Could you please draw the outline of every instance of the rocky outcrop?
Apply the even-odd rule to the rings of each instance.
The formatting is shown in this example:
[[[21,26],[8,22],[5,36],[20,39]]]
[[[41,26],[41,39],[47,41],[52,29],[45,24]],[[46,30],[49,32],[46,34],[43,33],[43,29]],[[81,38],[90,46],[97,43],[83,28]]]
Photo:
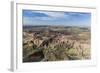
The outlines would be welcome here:
[[[83,33],[79,34],[74,33],[73,35],[72,32],[70,36],[70,34],[61,33],[57,31],[55,32],[56,31],[52,32],[54,31],[50,32],[52,31],[48,32],[50,31],[47,32],[38,33],[33,32],[35,33],[31,32],[32,33],[27,32],[24,32],[23,35],[23,39],[24,37],[23,42],[23,62],[30,62],[45,61],[53,61],[68,60],[75,60],[90,59],[91,57],[90,43],[91,45],[89,37],[87,34],[89,33],[85,32],[84,31],[84,36]],[[83,36],[85,37],[82,37]]]

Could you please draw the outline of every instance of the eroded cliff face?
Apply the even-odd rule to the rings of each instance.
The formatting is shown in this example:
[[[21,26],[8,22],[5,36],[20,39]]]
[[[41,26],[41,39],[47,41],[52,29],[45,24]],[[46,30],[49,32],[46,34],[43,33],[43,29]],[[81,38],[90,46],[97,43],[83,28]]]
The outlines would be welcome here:
[[[35,38],[35,35],[34,37],[30,37],[27,42],[25,40],[24,51],[23,49],[25,56],[24,54],[24,58],[26,56],[28,56],[32,54],[38,53],[37,57],[38,56],[39,56],[40,53],[40,57],[43,56],[39,61],[50,61],[65,60],[70,60],[85,59],[90,59],[90,48],[89,50],[90,46],[89,43],[86,43],[87,41],[82,42],[74,40],[69,39],[65,36],[63,35],[59,35],[61,36],[56,36],[54,39],[53,37],[51,42],[50,39],[42,40],[44,39]],[[37,52],[40,51],[39,50],[43,52],[41,53]],[[31,55],[33,56],[35,57],[35,55]],[[35,59],[36,59],[36,58],[32,58]]]
[[[90,38],[90,32],[84,31],[86,32],[76,33],[74,30],[74,33],[68,32],[65,31],[64,33],[60,32],[62,33],[58,32],[49,31],[47,32],[36,33],[34,32],[28,33],[30,32],[24,32],[23,35],[23,62],[31,62],[46,61],[54,61],[69,60],[75,60],[90,59],[91,57],[91,48],[90,44],[91,46],[90,40],[91,36]],[[69,33],[71,34],[68,34]]]

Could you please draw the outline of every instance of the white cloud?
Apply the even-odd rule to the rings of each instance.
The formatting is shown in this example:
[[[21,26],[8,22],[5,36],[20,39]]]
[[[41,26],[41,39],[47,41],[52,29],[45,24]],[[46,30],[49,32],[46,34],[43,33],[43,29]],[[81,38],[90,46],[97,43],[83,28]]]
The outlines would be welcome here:
[[[42,13],[54,18],[61,18],[66,16],[64,12],[55,12],[43,11],[32,11],[35,12]]]
[[[40,16],[34,17],[24,17],[23,21],[24,19],[24,24],[31,24],[35,22],[33,21],[40,21],[38,22],[43,21],[52,21],[57,20],[64,19],[68,20],[70,17],[70,15],[68,14],[63,13],[65,12],[56,12],[42,11],[33,11],[31,12],[35,13],[33,12],[42,13],[48,16],[49,17],[38,17]]]

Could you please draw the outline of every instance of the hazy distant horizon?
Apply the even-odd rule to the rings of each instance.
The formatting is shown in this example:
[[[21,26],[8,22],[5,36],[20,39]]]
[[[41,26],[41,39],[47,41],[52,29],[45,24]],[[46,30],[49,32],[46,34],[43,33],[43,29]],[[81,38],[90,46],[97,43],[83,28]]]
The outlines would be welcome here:
[[[41,25],[46,26],[75,26],[90,27],[91,25],[91,13],[76,12],[63,12],[55,11],[57,12],[53,11],[41,11],[27,10],[23,10],[23,15],[22,13],[23,17],[23,25],[26,26],[43,26]]]
[[[36,27],[40,27],[38,26],[43,27],[41,26],[46,27],[44,26],[48,27],[50,26],[51,27],[88,27],[86,28],[90,27],[89,28],[92,26],[79,26],[67,25],[22,25],[27,27],[28,26]]]

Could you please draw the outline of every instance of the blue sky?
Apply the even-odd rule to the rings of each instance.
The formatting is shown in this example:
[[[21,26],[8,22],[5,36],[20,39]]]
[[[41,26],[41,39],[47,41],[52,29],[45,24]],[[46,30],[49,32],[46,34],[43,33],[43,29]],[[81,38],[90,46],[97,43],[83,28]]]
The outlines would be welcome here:
[[[87,13],[77,12],[61,12],[57,11],[59,12],[51,11],[41,11],[27,10],[23,10],[23,14],[22,12],[23,18],[23,25],[53,25],[68,26],[90,26],[91,22],[91,13]]]

